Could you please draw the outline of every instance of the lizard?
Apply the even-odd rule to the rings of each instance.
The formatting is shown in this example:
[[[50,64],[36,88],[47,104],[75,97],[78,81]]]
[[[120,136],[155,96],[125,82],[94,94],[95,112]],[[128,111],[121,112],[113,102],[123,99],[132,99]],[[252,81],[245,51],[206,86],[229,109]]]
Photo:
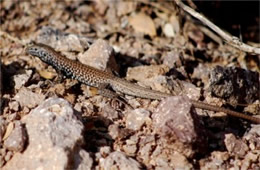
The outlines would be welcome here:
[[[51,47],[47,45],[38,43],[36,43],[27,46],[25,50],[27,54],[37,57],[44,62],[52,66],[57,71],[62,73],[66,76],[76,80],[89,86],[95,87],[99,89],[98,92],[101,95],[109,97],[114,98],[118,96],[116,92],[137,97],[151,99],[160,100],[166,97],[173,96],[173,94],[164,93],[146,88],[130,82],[122,78],[120,78],[112,74],[81,63],[75,60],[68,59],[56,51]],[[189,99],[192,105],[196,108],[204,109],[217,112],[223,112],[229,115],[236,117],[242,118],[260,124],[260,118],[255,117],[221,107],[216,106],[195,100]],[[108,89],[111,88],[112,90]]]

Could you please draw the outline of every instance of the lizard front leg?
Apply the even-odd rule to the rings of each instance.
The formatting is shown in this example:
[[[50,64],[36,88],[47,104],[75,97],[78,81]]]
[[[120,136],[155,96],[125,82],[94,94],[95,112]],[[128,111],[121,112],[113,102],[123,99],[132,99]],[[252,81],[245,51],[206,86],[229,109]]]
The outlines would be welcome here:
[[[134,108],[127,103],[125,98],[113,91],[109,89],[110,87],[110,85],[106,83],[102,83],[104,84],[100,84],[97,88],[98,88],[98,94],[103,96],[106,97],[117,100],[118,101],[124,104],[125,105],[129,106],[132,110]]]

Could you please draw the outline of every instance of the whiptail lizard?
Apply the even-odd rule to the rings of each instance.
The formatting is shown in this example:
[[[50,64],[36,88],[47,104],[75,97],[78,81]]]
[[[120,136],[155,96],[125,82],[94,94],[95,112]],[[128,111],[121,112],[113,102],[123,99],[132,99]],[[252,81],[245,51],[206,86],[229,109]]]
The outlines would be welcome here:
[[[110,73],[99,70],[90,66],[85,65],[79,62],[64,57],[52,48],[46,45],[42,44],[34,44],[27,47],[26,50],[27,53],[33,56],[39,57],[42,61],[52,66],[59,72],[61,72],[67,76],[77,80],[82,83],[91,86],[98,88],[101,95],[112,97],[112,98],[118,95],[107,87],[111,87],[114,91],[142,98],[155,99],[160,100],[166,97],[172,96],[174,95],[151,90],[129,82],[121,78],[117,77]],[[227,109],[190,99],[190,103],[191,102],[195,108],[205,109],[210,111],[223,112],[229,115],[249,120],[256,123],[260,124],[260,118],[258,118],[247,115]]]

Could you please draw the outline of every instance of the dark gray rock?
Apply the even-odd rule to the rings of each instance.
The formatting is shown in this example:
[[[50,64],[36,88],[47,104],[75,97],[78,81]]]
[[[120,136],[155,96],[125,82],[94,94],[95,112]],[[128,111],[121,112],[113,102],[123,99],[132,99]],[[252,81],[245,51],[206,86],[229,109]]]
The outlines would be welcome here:
[[[250,71],[235,67],[222,67],[218,66],[211,72],[210,81],[210,87],[209,89],[213,95],[224,99],[233,105],[241,104],[248,104],[252,103],[260,97],[259,94],[260,85],[259,80],[259,73]]]

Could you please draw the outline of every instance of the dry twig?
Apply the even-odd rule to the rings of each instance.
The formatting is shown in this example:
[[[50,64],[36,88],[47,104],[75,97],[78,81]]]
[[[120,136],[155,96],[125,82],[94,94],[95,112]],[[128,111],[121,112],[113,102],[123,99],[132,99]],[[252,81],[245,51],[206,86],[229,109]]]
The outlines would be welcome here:
[[[260,48],[257,48],[249,45],[242,42],[238,37],[232,36],[229,34],[225,32],[201,14],[197,12],[188,6],[183,3],[179,0],[175,0],[176,4],[185,11],[191,15],[196,18],[209,27],[223,38],[226,42],[234,47],[235,47],[245,52],[253,53],[258,54],[260,54]]]

